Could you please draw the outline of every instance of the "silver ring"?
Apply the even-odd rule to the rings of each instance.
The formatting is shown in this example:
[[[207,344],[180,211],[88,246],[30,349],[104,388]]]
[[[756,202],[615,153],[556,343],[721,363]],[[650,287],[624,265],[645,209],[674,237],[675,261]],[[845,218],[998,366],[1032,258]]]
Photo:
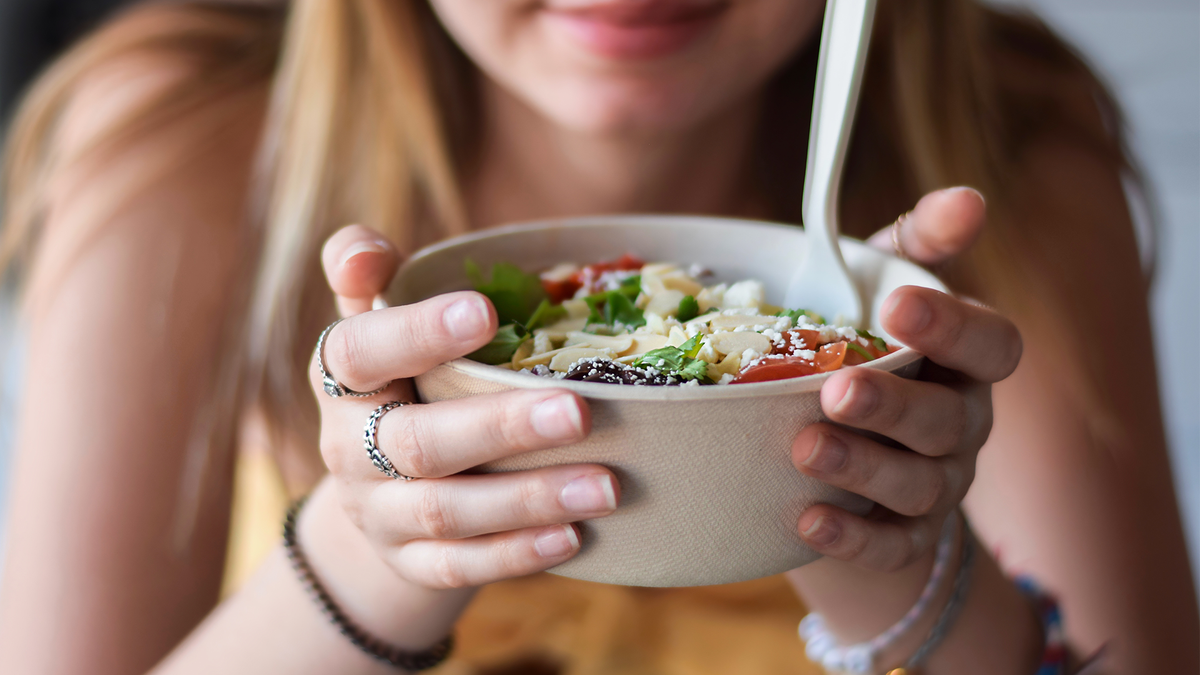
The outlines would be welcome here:
[[[905,261],[912,261],[911,257],[906,253],[900,240],[900,230],[907,221],[912,212],[910,211],[898,217],[891,226],[891,237],[895,253],[898,258]]]
[[[400,474],[389,459],[383,453],[377,445],[377,432],[380,419],[391,410],[413,404],[409,402],[393,401],[379,406],[369,417],[364,428],[364,447],[371,462],[378,470],[393,479],[408,481],[416,480],[417,478]]]
[[[317,365],[323,382],[323,388],[326,394],[333,398],[339,398],[344,396],[364,398],[376,395],[386,390],[390,383],[370,392],[356,392],[346,387],[336,380],[327,370],[325,366],[323,353],[326,339],[334,327],[344,319],[338,319],[324,330],[319,337],[316,348]]]

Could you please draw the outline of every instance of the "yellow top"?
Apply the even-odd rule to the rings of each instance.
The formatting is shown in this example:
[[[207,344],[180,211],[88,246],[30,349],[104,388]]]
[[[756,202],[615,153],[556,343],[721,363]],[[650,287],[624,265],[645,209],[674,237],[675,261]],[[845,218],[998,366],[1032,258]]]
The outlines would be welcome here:
[[[815,675],[823,671],[807,660],[795,629],[805,611],[784,579],[776,577],[732,585],[673,589],[632,588],[577,581],[545,573],[484,587],[456,628],[457,649],[453,658],[435,673],[442,675]],[[238,463],[226,591],[236,589],[277,543],[287,497],[273,463],[264,453],[245,454]]]

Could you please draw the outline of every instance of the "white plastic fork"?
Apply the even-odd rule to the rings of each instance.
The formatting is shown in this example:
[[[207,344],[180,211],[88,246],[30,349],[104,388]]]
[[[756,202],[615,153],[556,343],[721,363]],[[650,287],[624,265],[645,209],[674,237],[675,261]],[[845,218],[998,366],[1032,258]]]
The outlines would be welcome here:
[[[788,309],[807,309],[821,314],[828,320],[859,327],[863,318],[862,296],[847,269],[839,244],[838,202],[843,168],[867,57],[876,4],[876,0],[828,0],[822,32],[810,133],[803,203],[806,253],[787,290],[784,303]]]

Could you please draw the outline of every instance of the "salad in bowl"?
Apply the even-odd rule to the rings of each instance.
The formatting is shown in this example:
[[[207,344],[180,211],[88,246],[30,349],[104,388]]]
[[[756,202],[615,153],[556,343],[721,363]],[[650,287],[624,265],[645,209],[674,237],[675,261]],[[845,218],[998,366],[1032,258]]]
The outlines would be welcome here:
[[[695,263],[687,267],[671,262],[648,263],[628,253],[617,259],[584,265],[561,263],[536,275],[507,262],[495,264],[488,275],[468,260],[466,272],[476,290],[489,297],[500,315],[501,328],[492,342],[469,358],[523,373],[565,380],[640,386],[703,386],[762,382],[808,376],[872,361],[900,349],[867,331],[834,322],[806,309],[787,309],[767,303],[765,283],[756,279],[711,283],[712,272]]]

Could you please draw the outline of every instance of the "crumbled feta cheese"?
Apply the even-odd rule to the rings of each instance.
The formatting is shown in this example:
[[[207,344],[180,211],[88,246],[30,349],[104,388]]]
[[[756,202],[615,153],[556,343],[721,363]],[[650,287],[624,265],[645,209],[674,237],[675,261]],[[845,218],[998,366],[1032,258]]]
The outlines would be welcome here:
[[[733,284],[724,292],[722,307],[747,308],[758,308],[765,300],[765,285],[759,280],[744,280]]]

